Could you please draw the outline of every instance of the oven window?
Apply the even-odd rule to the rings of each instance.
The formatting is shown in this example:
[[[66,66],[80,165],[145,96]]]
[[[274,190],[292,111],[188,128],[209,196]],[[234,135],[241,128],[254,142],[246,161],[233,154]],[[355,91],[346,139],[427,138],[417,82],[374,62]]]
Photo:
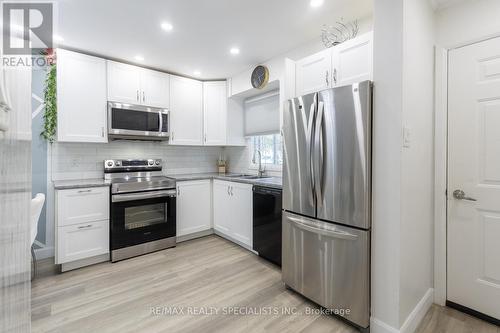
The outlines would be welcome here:
[[[125,229],[128,230],[146,227],[166,222],[165,219],[166,215],[164,203],[157,203],[148,205],[128,207],[125,208]]]
[[[158,132],[159,130],[159,117],[158,113],[138,111],[114,108],[112,110],[112,129],[125,130],[147,131]]]

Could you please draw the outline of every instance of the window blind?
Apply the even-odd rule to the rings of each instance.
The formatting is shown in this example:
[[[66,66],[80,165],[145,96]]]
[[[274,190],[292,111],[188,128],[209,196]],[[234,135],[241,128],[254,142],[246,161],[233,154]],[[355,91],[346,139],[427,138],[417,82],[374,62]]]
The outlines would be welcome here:
[[[245,136],[251,136],[278,133],[279,129],[280,115],[279,90],[275,90],[259,96],[253,97],[245,100]]]

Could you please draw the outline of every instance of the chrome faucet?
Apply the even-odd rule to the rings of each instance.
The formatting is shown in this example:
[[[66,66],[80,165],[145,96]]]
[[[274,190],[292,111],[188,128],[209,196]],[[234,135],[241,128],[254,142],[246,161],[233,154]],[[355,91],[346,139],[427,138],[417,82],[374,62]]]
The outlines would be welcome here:
[[[263,169],[262,164],[262,155],[260,150],[255,150],[254,153],[252,162],[255,164],[256,162],[256,156],[257,152],[259,155],[258,166],[259,164],[258,171],[258,176],[261,177],[265,174],[265,166]]]

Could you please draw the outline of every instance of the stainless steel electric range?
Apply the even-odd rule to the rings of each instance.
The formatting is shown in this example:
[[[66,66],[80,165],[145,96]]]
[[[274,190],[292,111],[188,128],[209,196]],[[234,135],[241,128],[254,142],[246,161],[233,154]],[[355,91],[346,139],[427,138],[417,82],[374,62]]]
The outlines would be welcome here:
[[[110,232],[111,260],[113,262],[175,246],[176,242],[176,184],[174,180],[162,175],[162,161],[158,159],[145,159],[141,160],[104,160],[104,179],[111,184],[111,219]]]

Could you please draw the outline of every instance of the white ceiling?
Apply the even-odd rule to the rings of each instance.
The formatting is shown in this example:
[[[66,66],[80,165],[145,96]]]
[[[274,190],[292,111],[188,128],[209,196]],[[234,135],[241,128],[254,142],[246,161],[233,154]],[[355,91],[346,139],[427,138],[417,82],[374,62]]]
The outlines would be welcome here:
[[[325,0],[323,7],[311,8],[308,0],[104,0],[58,0],[58,34],[64,38],[61,46],[135,63],[134,57],[139,54],[145,58],[141,65],[190,76],[197,70],[201,71],[200,79],[226,78],[247,69],[252,65],[269,59],[319,37],[322,24],[331,24],[343,17],[345,21],[370,16],[372,11],[372,0]],[[165,32],[159,26],[164,20],[173,24],[173,31]],[[242,52],[237,56],[230,55],[229,49],[234,46],[238,46]]]

